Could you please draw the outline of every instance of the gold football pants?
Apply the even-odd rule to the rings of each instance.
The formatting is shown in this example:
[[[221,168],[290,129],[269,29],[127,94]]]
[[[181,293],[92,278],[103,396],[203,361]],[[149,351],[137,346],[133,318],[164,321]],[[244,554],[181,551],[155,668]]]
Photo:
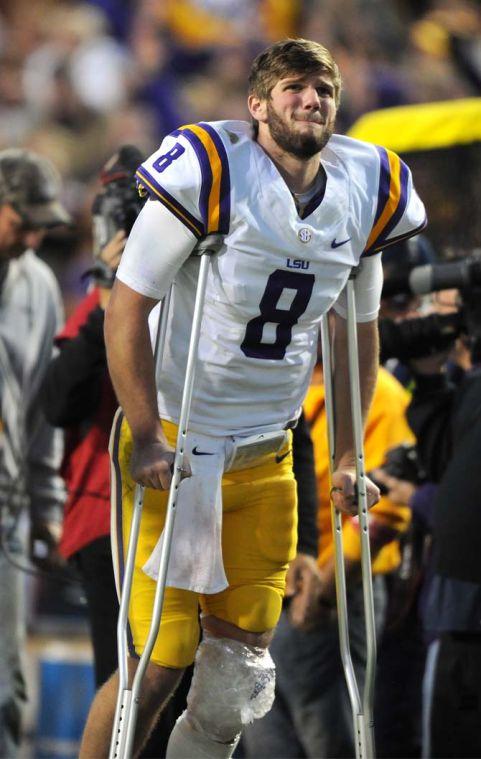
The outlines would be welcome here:
[[[297,542],[297,490],[292,468],[291,436],[283,451],[263,457],[251,468],[225,474],[222,481],[223,513],[222,544],[223,559],[229,587],[219,593],[206,595],[173,588],[166,588],[160,629],[152,654],[152,662],[168,667],[183,668],[193,662],[199,638],[199,607],[204,614],[214,615],[250,632],[262,632],[275,627],[280,614],[288,564],[294,556]],[[146,489],[136,558],[129,616],[131,653],[142,654],[150,626],[156,582],[144,573],[142,568],[152,552],[163,529],[168,492]],[[118,584],[122,579],[133,508],[135,485],[128,470],[133,441],[126,421],[120,415],[115,419],[112,440],[112,456],[113,472],[112,490],[114,565]],[[176,426],[164,420],[163,427],[169,443],[175,444]]]

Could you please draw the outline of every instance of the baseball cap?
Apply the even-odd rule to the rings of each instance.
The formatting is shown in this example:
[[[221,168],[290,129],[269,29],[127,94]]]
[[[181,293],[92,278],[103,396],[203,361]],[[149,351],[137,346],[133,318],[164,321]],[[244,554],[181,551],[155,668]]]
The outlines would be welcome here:
[[[19,214],[26,225],[34,227],[53,227],[72,223],[71,216],[59,201],[61,187],[59,175],[49,160],[28,150],[15,148],[0,151],[0,203],[9,203]]]

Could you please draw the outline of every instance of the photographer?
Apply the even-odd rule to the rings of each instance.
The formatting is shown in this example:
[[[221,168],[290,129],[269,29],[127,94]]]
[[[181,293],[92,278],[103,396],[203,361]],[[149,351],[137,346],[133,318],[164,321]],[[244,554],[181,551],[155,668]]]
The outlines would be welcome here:
[[[50,364],[42,388],[42,401],[45,414],[51,424],[66,429],[66,449],[61,471],[66,483],[68,491],[60,550],[63,556],[71,561],[80,574],[86,597],[91,626],[97,687],[103,683],[116,667],[116,622],[118,606],[113,574],[110,544],[110,472],[108,443],[113,416],[118,405],[108,374],[103,335],[104,310],[107,305],[113,280],[125,243],[126,237],[141,206],[134,182],[134,171],[143,158],[136,148],[125,146],[107,162],[100,174],[102,190],[97,196],[93,205],[95,264],[92,270],[94,287],[79,305],[56,338],[59,354]]]
[[[429,592],[426,614],[428,629],[438,637],[431,650],[435,662],[427,680],[432,690],[430,701],[430,740],[425,752],[434,757],[462,756],[478,758],[481,754],[479,728],[481,697],[481,572],[479,557],[481,552],[481,473],[479,465],[479,452],[481,448],[481,372],[476,365],[463,376],[458,384],[449,381],[446,370],[446,354],[440,354],[415,362],[416,387],[408,414],[411,425],[418,435],[420,456],[430,477],[439,484],[434,500],[433,547],[433,565],[434,573]]]
[[[481,513],[479,501],[481,474],[478,461],[481,442],[481,375],[479,367],[481,321],[479,317],[479,261],[473,258],[432,267],[430,271],[412,271],[411,283],[422,274],[426,282],[416,292],[437,291],[431,297],[436,312],[424,318],[400,323],[395,339],[387,340],[387,348],[397,345],[397,351],[408,364],[414,380],[414,393],[408,412],[408,420],[418,439],[418,456],[428,479],[436,484],[429,511],[424,514],[431,520],[433,547],[431,566],[433,576],[428,587],[424,588],[424,624],[431,643],[426,665],[424,714],[426,726],[423,755],[433,757],[479,757],[481,753],[479,730],[481,695],[481,572],[479,558],[481,547]],[[405,485],[395,478],[385,482],[392,498]],[[441,288],[461,286],[460,296],[453,298],[455,291]]]

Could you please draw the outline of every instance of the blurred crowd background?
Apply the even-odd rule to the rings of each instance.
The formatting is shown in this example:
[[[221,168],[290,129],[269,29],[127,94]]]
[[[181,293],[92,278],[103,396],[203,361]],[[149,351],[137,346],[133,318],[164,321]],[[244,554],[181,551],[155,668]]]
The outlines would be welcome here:
[[[60,281],[68,316],[87,287],[81,276],[91,263],[91,209],[99,168],[121,143],[133,143],[146,155],[157,147],[164,135],[181,124],[204,120],[247,117],[245,102],[247,73],[253,56],[270,42],[286,36],[302,36],[320,41],[332,50],[343,74],[343,95],[337,130],[343,133],[366,111],[397,105],[469,97],[481,92],[481,6],[468,0],[184,0],[94,0],[79,2],[52,0],[4,0],[0,4],[0,149],[12,146],[26,146],[50,158],[62,174],[65,203],[75,219],[75,227],[49,234],[40,253],[53,267]]]

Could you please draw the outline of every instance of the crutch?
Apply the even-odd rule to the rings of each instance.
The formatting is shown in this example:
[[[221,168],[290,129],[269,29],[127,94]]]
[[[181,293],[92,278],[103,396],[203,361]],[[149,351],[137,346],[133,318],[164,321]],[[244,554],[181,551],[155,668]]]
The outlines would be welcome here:
[[[140,688],[159,630],[162,612],[178,495],[184,458],[186,437],[193,391],[198,346],[210,259],[211,255],[218,251],[223,239],[221,235],[212,234],[200,241],[192,254],[201,256],[193,319],[182,398],[172,477],[167,506],[163,541],[151,624],[144,650],[140,658],[131,689],[128,685],[126,628],[128,623],[128,612],[144,493],[144,486],[136,486],[134,510],[131,526],[117,632],[119,652],[119,690],[113,728],[109,759],[131,759],[137,716]],[[160,372],[170,298],[167,303],[163,302],[156,342],[156,378]]]
[[[128,616],[136,554],[139,535],[144,496],[144,486],[137,484],[135,490],[133,511],[130,529],[128,546],[121,591],[119,611],[117,626],[117,640],[119,672],[119,683],[111,746],[109,758],[116,756],[117,744],[114,740],[118,741],[123,733],[122,729],[131,696],[128,687],[128,653],[127,638]],[[159,312],[159,317],[154,350],[155,377],[157,378],[160,372],[165,344],[166,331],[172,291],[172,285],[162,301]]]
[[[332,528],[334,537],[336,591],[341,657],[353,715],[356,759],[374,759],[375,753],[373,710],[375,671],[376,665],[376,638],[368,522],[368,513],[363,450],[363,427],[361,413],[361,404],[354,281],[357,270],[353,269],[347,284],[347,312],[348,356],[352,425],[356,462],[356,482],[360,531],[362,579],[367,652],[364,689],[361,697],[355,674],[350,649],[345,567],[342,538],[342,515],[331,503]],[[330,471],[332,475],[335,453],[335,423],[333,381],[333,371],[328,318],[326,313],[321,319],[321,331],[323,366],[328,432]]]

